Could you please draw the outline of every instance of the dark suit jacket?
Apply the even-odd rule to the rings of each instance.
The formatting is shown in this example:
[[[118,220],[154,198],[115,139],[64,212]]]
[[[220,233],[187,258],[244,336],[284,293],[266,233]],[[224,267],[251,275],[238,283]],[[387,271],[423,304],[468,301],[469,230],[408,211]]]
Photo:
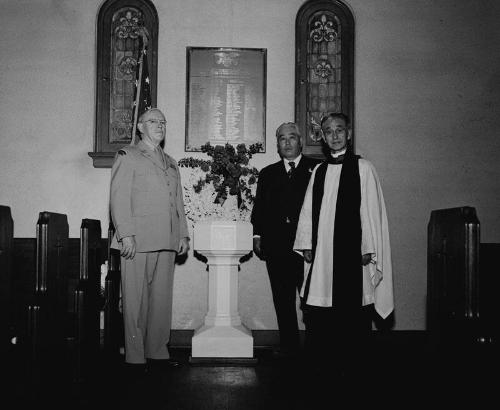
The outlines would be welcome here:
[[[298,221],[304,197],[312,171],[319,161],[307,157],[303,155],[291,179],[286,172],[283,159],[262,169],[259,174],[257,190],[251,217],[254,235],[261,235],[261,246],[266,254],[292,249]]]

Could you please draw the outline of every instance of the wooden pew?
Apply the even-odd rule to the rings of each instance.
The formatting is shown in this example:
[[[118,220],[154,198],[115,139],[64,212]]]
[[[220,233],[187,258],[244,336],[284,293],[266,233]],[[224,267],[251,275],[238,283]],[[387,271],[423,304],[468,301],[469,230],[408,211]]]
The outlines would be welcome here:
[[[48,212],[40,212],[36,228],[36,265],[33,294],[28,309],[28,325],[26,345],[29,357],[29,370],[35,373],[36,378],[44,377],[48,372],[60,374],[64,373],[66,345],[66,333],[68,325],[67,306],[67,281],[68,239],[69,228],[66,215]]]
[[[75,321],[74,325],[75,337],[75,356],[74,377],[76,381],[85,381],[90,375],[91,370],[96,368],[99,359],[100,343],[100,311],[101,307],[100,282],[102,254],[101,243],[101,230],[100,221],[91,219],[82,219],[80,231],[80,264],[78,285],[74,291],[74,305]]]
[[[480,227],[474,207],[461,207],[432,211],[428,229],[428,280],[427,287],[428,291],[427,318],[427,329],[432,332],[464,330],[464,326],[470,330],[479,317],[478,306],[479,297],[478,276],[479,261],[478,259]]]
[[[120,258],[119,251],[110,247],[115,230],[110,219],[108,230],[108,272],[105,281],[105,296],[104,319],[104,350],[107,358],[114,360],[119,359],[120,348],[123,344],[123,318],[119,309],[120,295]]]
[[[498,305],[496,297],[500,284],[500,266],[498,263],[498,258],[500,254],[500,243],[480,243],[479,262],[480,269],[479,285],[480,283],[479,295],[480,299],[479,303],[480,319],[480,335],[483,339],[479,341],[497,348],[500,342],[500,322],[498,319]]]
[[[45,381],[56,381],[53,376],[57,375],[59,382],[63,379],[68,382],[85,380],[96,361],[101,359],[100,311],[105,303],[101,287],[101,266],[108,258],[107,239],[101,238],[100,221],[87,219],[82,220],[79,238],[68,238],[68,227],[66,215],[44,212],[40,212],[36,226],[36,238],[12,238],[13,223],[9,207],[0,206],[0,318],[1,349],[7,349],[8,360],[7,367],[12,378],[42,386]],[[121,317],[113,322],[120,326]],[[10,340],[16,340],[18,344],[13,344]],[[116,311],[119,302],[116,298]]]
[[[461,350],[468,351],[486,351],[485,345],[498,344],[498,321],[494,319],[496,307],[493,292],[498,289],[498,264],[494,262],[500,251],[500,244],[480,244],[480,223],[474,207],[458,207],[432,211],[428,227],[427,310],[426,314],[427,326],[431,344],[435,348],[452,352]]]
[[[13,231],[13,222],[10,207],[6,206],[0,206],[0,353],[6,354],[10,347],[10,341],[13,335],[13,318],[12,299],[11,295],[12,289],[12,253]]]

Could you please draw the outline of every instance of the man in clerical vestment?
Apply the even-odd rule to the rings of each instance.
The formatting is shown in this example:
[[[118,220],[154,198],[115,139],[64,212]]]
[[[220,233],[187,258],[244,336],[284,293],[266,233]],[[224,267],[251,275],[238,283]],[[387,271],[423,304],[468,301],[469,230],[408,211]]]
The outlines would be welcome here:
[[[393,311],[393,291],[391,255],[386,211],[379,179],[373,165],[368,161],[354,154],[350,146],[351,134],[348,117],[340,113],[333,113],[323,118],[321,124],[326,160],[315,168],[309,182],[299,219],[294,245],[294,250],[303,254],[306,268],[305,279],[301,291],[304,307],[304,320],[306,328],[306,347],[311,364],[326,362],[342,373],[352,370],[361,374],[366,363],[362,362],[363,354],[370,352],[366,344],[372,328],[373,309],[384,319]]]

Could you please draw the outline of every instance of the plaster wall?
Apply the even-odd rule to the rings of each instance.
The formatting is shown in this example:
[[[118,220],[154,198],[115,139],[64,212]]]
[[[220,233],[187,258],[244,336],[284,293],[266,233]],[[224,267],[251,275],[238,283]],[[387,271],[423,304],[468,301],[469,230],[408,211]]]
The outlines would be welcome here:
[[[498,105],[500,101],[500,25],[500,2],[481,0],[473,3],[463,0],[349,0],[355,20],[355,133],[357,151],[375,164],[381,180],[387,206],[391,235],[396,304],[396,330],[425,329],[427,225],[431,210],[466,205],[476,207],[481,224],[481,242],[500,242],[500,164],[500,150]],[[0,160],[0,203],[12,207],[15,237],[34,237],[38,213],[43,210],[68,214],[71,237],[78,237],[81,218],[99,218],[105,231],[108,223],[109,169],[95,169],[87,152],[92,151],[94,127],[96,22],[101,0],[1,0],[0,28],[0,122],[2,126]],[[255,156],[252,164],[259,168],[277,160],[273,131],[281,122],[294,120],[294,23],[302,0],[168,0],[155,0],[159,21],[158,106],[168,114],[167,151],[177,159],[184,157],[186,57],[186,46],[223,46],[267,48],[267,153]],[[191,256],[176,270],[173,323],[175,329],[194,329],[202,323],[207,306],[207,274],[204,264]],[[240,267],[240,313],[245,324],[252,329],[273,329],[277,327],[265,265],[254,257]]]

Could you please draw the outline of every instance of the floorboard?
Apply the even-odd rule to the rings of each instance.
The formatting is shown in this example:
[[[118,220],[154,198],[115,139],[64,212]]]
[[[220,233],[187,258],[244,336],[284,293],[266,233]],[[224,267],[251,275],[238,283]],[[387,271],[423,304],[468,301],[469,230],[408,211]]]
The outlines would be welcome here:
[[[471,403],[477,408],[483,408],[498,392],[498,363],[490,351],[472,356],[466,351],[449,353],[430,353],[417,344],[403,343],[397,347],[390,344],[374,347],[373,358],[366,366],[348,377],[336,374],[332,368],[321,374],[311,370],[311,364],[299,360],[285,361],[274,359],[270,349],[255,349],[257,364],[248,366],[194,365],[189,363],[190,348],[175,348],[170,351],[181,363],[181,367],[157,369],[142,375],[131,374],[120,356],[115,362],[103,362],[92,371],[85,381],[78,383],[55,366],[38,375],[30,374],[21,360],[13,354],[8,361],[9,365],[3,368],[9,382],[3,383],[5,403],[12,401],[12,408],[21,408],[108,409],[241,410],[260,409],[346,409],[370,406],[377,402],[384,403],[384,407],[433,406],[442,405],[446,408]]]

